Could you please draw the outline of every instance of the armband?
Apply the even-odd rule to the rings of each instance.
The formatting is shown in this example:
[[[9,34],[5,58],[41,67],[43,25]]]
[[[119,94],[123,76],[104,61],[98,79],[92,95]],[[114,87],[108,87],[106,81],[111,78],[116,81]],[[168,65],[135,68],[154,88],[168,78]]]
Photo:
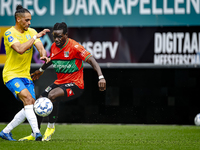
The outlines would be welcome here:
[[[105,76],[101,75],[99,76],[99,80],[102,79],[104,79],[104,77]]]
[[[39,68],[40,73],[41,72],[43,72],[45,71],[41,68]]]

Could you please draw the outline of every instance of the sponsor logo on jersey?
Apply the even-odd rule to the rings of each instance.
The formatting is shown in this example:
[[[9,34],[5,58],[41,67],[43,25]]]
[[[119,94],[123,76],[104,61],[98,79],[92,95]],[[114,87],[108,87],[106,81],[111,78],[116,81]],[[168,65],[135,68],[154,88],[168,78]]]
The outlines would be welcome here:
[[[7,36],[11,34],[11,33],[12,32],[8,31],[4,34]]]
[[[70,87],[75,85],[73,83],[69,83],[64,85],[66,86],[64,87]]]
[[[8,39],[9,42],[11,42],[15,39],[11,36],[9,36]]]
[[[81,52],[81,56],[84,57],[84,55],[85,55],[87,51],[85,50]]]
[[[64,69],[70,69],[71,68],[71,64],[65,65],[55,65],[57,64],[53,65],[53,68]]]
[[[64,60],[52,60],[53,66],[54,70],[55,68],[56,73],[72,73],[78,71],[79,69],[76,65],[75,63],[76,59],[74,59],[67,61],[68,60],[62,61]]]
[[[28,49],[27,50],[25,53],[29,53],[31,51],[32,47],[32,46]]]
[[[23,40],[22,36],[18,35],[16,35],[18,40],[23,41]]]
[[[18,38],[22,38],[22,36],[18,35],[17,36]]]

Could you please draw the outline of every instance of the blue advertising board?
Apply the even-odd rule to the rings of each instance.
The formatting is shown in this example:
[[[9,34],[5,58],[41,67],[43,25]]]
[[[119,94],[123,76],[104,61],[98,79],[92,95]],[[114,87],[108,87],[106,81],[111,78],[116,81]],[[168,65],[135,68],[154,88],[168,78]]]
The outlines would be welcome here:
[[[36,27],[51,27],[57,22],[66,22],[69,27],[104,27],[123,26],[127,27],[132,26],[196,26],[200,25],[200,19],[198,19],[200,15],[200,0],[0,0],[0,26],[9,26],[14,25],[15,22],[14,15],[17,5],[20,4],[31,12],[32,16],[32,22],[31,26]]]

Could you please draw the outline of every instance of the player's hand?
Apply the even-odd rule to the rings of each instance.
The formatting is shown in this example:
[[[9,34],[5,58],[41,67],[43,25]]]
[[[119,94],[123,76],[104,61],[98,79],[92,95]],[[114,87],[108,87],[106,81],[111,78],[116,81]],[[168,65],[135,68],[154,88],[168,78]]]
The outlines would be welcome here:
[[[31,74],[32,80],[34,80],[39,79],[39,77],[44,73],[39,71],[39,70],[36,70],[35,72]]]
[[[46,64],[50,62],[51,60],[51,59],[45,56],[43,56],[39,58],[41,59],[39,60],[42,60],[46,62]]]
[[[98,83],[99,89],[101,91],[107,90],[106,89],[106,80],[104,79],[100,79]]]
[[[46,34],[46,32],[50,32],[50,30],[48,29],[44,29],[44,30],[40,32],[37,34],[36,35],[37,38],[39,38]]]

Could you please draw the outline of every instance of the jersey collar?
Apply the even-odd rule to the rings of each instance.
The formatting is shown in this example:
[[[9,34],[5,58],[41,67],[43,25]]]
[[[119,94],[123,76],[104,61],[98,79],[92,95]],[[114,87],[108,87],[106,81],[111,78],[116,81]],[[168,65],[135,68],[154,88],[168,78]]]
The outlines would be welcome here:
[[[68,44],[69,38],[68,38],[66,42],[60,49],[61,50]]]

